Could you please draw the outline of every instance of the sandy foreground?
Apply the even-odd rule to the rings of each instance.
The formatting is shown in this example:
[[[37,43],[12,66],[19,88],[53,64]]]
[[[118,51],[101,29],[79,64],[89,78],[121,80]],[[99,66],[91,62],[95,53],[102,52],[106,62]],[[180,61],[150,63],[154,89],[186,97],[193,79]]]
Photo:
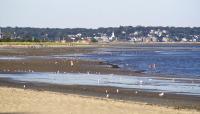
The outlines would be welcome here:
[[[0,113],[38,113],[59,114],[123,114],[121,113],[128,114],[200,114],[200,112],[193,110],[179,109],[181,110],[153,105],[148,105],[144,103],[130,102],[120,101],[116,101],[109,99],[102,99],[94,97],[89,97],[71,94],[66,94],[44,91],[37,91],[20,89],[14,88],[0,87]]]

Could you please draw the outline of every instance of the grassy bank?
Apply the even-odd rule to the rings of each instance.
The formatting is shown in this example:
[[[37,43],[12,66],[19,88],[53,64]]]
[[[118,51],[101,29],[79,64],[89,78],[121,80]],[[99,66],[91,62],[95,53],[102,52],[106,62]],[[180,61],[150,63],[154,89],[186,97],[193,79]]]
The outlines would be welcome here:
[[[68,42],[64,43],[60,42],[0,42],[0,46],[38,46],[43,47],[48,46],[46,47],[51,46],[88,46],[92,44],[90,44],[75,42]]]

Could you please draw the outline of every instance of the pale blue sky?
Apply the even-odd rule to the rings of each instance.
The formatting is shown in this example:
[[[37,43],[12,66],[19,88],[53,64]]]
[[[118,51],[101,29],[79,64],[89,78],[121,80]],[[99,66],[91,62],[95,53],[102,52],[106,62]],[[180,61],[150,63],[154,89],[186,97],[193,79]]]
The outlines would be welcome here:
[[[126,26],[135,26],[139,25],[146,26],[187,26],[194,27],[192,26],[200,27],[200,0],[0,0],[0,26],[9,26],[16,27],[14,26],[25,27],[33,27],[70,28],[80,27],[89,28],[106,27],[113,26],[111,27]]]

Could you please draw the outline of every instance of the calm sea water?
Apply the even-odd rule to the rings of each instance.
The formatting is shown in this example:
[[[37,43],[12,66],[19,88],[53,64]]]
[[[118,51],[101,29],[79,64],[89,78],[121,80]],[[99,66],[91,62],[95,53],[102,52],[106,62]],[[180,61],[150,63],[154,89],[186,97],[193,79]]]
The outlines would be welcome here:
[[[143,47],[121,48],[101,48],[95,51],[94,53],[85,55],[73,55],[70,57],[78,57],[84,59],[89,59],[105,61],[110,63],[119,65],[122,68],[131,70],[136,71],[143,71],[148,74],[158,74],[171,76],[178,77],[200,78],[200,46],[180,47],[176,46],[178,47]]]

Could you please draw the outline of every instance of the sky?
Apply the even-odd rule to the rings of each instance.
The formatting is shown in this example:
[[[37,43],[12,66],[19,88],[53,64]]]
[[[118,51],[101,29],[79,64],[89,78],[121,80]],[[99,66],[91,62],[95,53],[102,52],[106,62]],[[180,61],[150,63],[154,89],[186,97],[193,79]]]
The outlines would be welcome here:
[[[200,27],[200,0],[0,0],[0,27],[8,27],[6,26],[15,27],[24,27],[55,28],[92,28],[107,27],[130,26],[158,26],[193,27]]]

